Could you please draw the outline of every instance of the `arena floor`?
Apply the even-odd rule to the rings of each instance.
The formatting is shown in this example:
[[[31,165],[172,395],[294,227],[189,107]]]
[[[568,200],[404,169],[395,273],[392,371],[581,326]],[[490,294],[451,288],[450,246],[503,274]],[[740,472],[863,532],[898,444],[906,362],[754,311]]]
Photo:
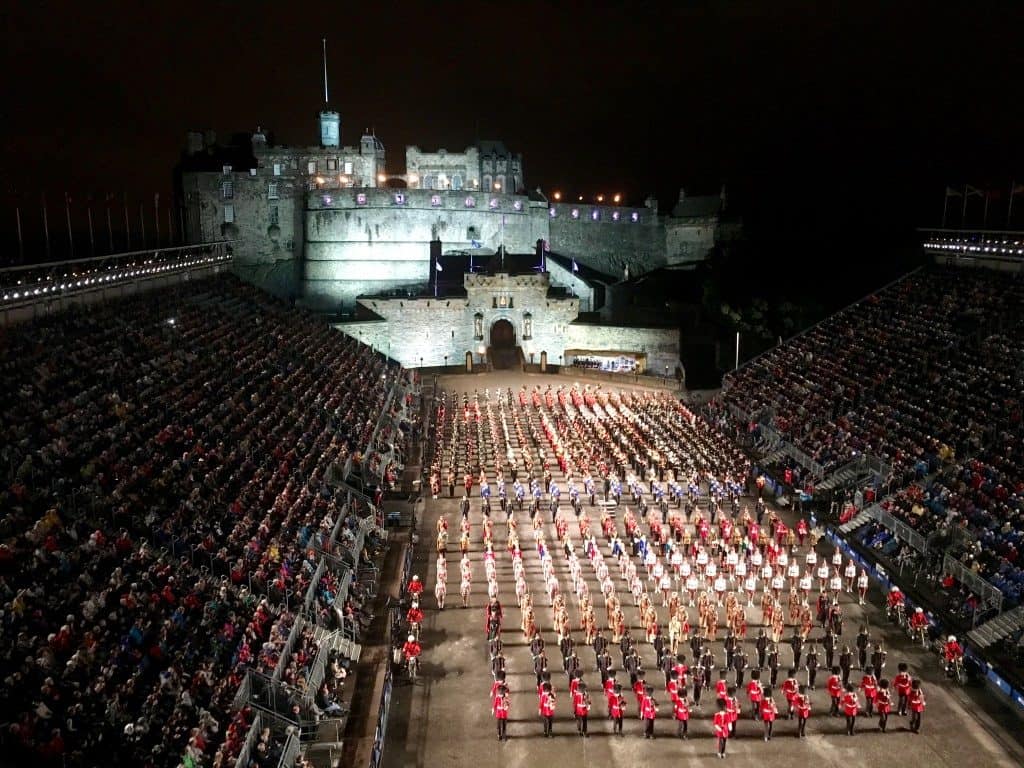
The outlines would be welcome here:
[[[682,758],[714,758],[715,744],[710,723],[714,691],[708,692],[690,721],[688,741],[679,741],[652,647],[641,641],[640,649],[660,706],[655,741],[645,741],[632,695],[627,695],[628,713],[623,736],[612,735],[590,649],[580,650],[587,684],[595,696],[588,740],[577,735],[555,637],[528,511],[517,513],[523,557],[539,625],[547,643],[554,687],[559,696],[554,739],[543,739],[530,652],[519,629],[521,615],[515,600],[511,561],[503,546],[498,553],[498,571],[505,616],[503,636],[512,704],[507,743],[498,743],[489,698],[491,679],[484,630],[484,607],[487,601],[482,559],[479,499],[473,498],[473,594],[470,608],[463,610],[459,596],[458,493],[456,499],[426,499],[416,556],[417,570],[425,586],[422,673],[413,685],[400,676],[395,687],[384,759],[385,768],[488,766],[601,766],[670,765]],[[728,743],[728,760],[745,765],[761,764],[763,760],[833,766],[900,765],[967,766],[971,765],[1024,766],[1024,743],[1020,721],[981,687],[954,687],[943,679],[936,659],[886,627],[880,591],[873,587],[868,605],[859,607],[854,595],[844,595],[845,637],[851,644],[860,624],[868,623],[874,637],[883,634],[888,651],[887,676],[893,677],[897,662],[908,661],[913,675],[922,679],[928,702],[920,735],[909,732],[906,718],[891,715],[887,734],[878,732],[877,718],[859,717],[856,736],[845,735],[845,720],[829,717],[823,669],[812,697],[813,711],[805,740],[796,739],[796,721],[778,720],[772,742],[764,743],[761,724],[751,721],[746,711],[737,724],[737,737]],[[498,388],[570,383],[561,377],[496,374],[483,376],[441,378],[441,388],[468,391]],[[438,611],[433,598],[436,520],[446,513],[453,535],[448,547],[447,609]],[[578,615],[564,559],[555,555],[556,569],[575,624]],[[640,638],[633,601],[612,571],[634,636]],[[748,651],[753,659],[752,639],[760,627],[761,614],[758,606],[748,609]],[[584,562],[600,624],[605,612],[591,567]],[[504,516],[494,503],[495,541],[505,542]],[[783,646],[781,682],[790,659],[789,646]],[[556,541],[554,526],[544,523],[547,541]],[[819,554],[831,555],[831,546],[823,539]],[[714,647],[718,660],[722,657],[721,633]],[[612,654],[617,666],[621,659],[616,648]],[[794,514],[782,512],[787,524]],[[599,512],[590,513],[596,527]],[[860,678],[855,668],[850,680]]]

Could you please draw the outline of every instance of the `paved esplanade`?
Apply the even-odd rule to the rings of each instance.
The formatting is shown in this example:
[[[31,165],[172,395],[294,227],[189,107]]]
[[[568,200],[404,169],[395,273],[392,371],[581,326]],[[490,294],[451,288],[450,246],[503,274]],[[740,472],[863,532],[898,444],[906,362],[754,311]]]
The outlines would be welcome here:
[[[690,720],[688,741],[676,739],[676,725],[653,647],[646,642],[634,602],[599,527],[600,508],[583,504],[603,553],[659,705],[655,741],[646,740],[616,643],[609,647],[628,704],[623,736],[613,735],[592,649],[583,646],[579,606],[544,496],[542,505],[543,531],[568,608],[582,669],[593,700],[588,739],[581,739],[576,730],[528,506],[515,514],[524,565],[538,626],[544,638],[558,704],[553,739],[543,739],[531,653],[520,629],[521,613],[517,605],[511,557],[505,547],[506,525],[498,504],[494,466],[486,467],[491,487],[499,596],[505,613],[503,638],[511,705],[507,742],[498,743],[489,695],[492,683],[484,627],[487,586],[484,573],[479,486],[474,486],[471,502],[473,587],[470,609],[462,609],[459,594],[459,503],[463,476],[458,475],[455,499],[448,499],[446,483],[438,500],[431,500],[428,487],[417,553],[417,571],[425,583],[422,673],[414,686],[397,676],[384,761],[386,768],[413,766],[517,766],[676,765],[681,758],[713,759],[716,748],[710,720],[715,707],[714,677]],[[737,693],[742,710],[736,737],[728,742],[728,761],[742,766],[762,763],[823,766],[1016,766],[1024,763],[1024,749],[1006,730],[1015,720],[999,711],[985,692],[953,687],[943,680],[936,657],[912,646],[886,623],[879,590],[873,584],[867,607],[858,606],[855,594],[843,594],[844,641],[852,647],[860,625],[869,624],[873,640],[883,638],[888,654],[884,677],[894,678],[899,661],[908,661],[912,676],[921,678],[928,697],[921,734],[911,734],[906,717],[891,714],[887,734],[879,733],[876,716],[859,716],[856,736],[845,736],[845,720],[828,716],[827,669],[820,669],[805,741],[796,738],[796,721],[785,720],[785,699],[777,688],[774,697],[781,710],[771,743],[764,743],[762,723],[751,721],[745,690]],[[490,386],[492,407],[497,410],[496,389],[569,384],[563,377],[493,375],[443,378],[439,387],[451,394],[466,392],[471,400]],[[565,479],[555,466],[552,473],[562,492],[561,515],[567,518],[600,626],[608,640],[603,599],[592,565],[583,554],[575,517],[568,503]],[[437,516],[446,515],[450,526],[446,609],[438,612],[433,597]],[[754,607],[745,609],[749,630],[745,646],[753,668],[757,664],[753,641],[761,625],[760,581]],[[783,640],[779,684],[786,678],[793,654]],[[632,502],[626,489],[615,521],[624,540],[623,515]],[[724,662],[722,622],[713,648],[718,669]],[[520,410],[517,399],[513,407],[521,418],[539,419],[539,410],[532,405]],[[667,612],[658,596],[654,601],[664,631],[667,626]],[[826,539],[818,546],[819,556],[830,557],[833,549]],[[689,608],[690,624],[697,628],[696,608]],[[526,447],[538,458],[527,428]],[[795,515],[783,512],[785,523],[795,525]],[[849,679],[858,684],[862,673],[855,668]],[[511,444],[518,449],[516,434],[510,423]],[[744,507],[753,508],[753,498],[743,498]],[[810,639],[822,637],[816,623]],[[792,633],[787,610],[786,640]]]

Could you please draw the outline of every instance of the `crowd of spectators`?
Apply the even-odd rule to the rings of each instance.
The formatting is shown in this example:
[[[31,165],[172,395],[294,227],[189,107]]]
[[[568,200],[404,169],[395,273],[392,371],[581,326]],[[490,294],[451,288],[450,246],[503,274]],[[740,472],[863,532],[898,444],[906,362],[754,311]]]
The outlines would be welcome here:
[[[1011,606],[1020,601],[1024,577],[1018,555],[1024,533],[1024,450],[1022,446],[1022,394],[1024,390],[1024,282],[1019,275],[972,269],[929,268],[913,273],[757,359],[731,376],[718,405],[733,405],[769,425],[824,467],[828,474],[862,453],[877,456],[893,466],[892,488],[900,490],[884,503],[888,510],[925,536],[961,532],[956,541],[968,540],[954,552],[970,567],[1000,589]]]
[[[5,477],[0,498],[0,677],[0,709],[8,755],[20,764],[233,766],[253,720],[251,711],[231,711],[232,698],[248,668],[270,674],[279,668],[290,685],[301,685],[317,650],[311,631],[304,631],[290,656],[282,658],[287,639],[327,538],[344,512],[345,497],[325,482],[327,469],[351,458],[359,464],[390,385],[401,369],[327,325],[225,275],[68,312],[6,330],[0,374],[0,471]],[[353,591],[336,607],[337,585],[328,574],[317,588],[322,615],[364,616],[361,596]],[[352,512],[341,527],[343,543],[359,526]],[[267,736],[261,758],[276,749]]]

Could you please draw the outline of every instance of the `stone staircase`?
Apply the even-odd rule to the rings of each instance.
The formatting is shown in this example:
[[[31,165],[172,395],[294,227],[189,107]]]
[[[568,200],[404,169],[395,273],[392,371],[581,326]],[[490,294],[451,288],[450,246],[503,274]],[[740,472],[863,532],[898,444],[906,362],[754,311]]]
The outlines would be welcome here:
[[[968,633],[968,637],[976,648],[983,649],[995,644],[1019,630],[1024,629],[1024,606],[1020,606],[1002,614],[981,625]]]
[[[862,510],[850,520],[838,528],[838,531],[844,535],[848,535],[869,522],[873,519],[872,515],[865,510]]]

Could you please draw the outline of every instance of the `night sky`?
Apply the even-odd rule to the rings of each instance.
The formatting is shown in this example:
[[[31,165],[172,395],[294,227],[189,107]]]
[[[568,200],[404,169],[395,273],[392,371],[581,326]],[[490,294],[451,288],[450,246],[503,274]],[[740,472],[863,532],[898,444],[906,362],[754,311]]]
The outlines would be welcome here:
[[[1003,224],[1009,181],[1024,179],[1023,6],[1018,2],[942,3],[786,2],[462,3],[435,0],[429,3],[251,2],[12,3],[5,16],[2,182],[7,210],[18,196],[35,201],[43,190],[55,200],[124,191],[140,199],[171,190],[171,172],[189,128],[214,128],[221,137],[262,124],[282,144],[313,144],[317,139],[316,114],[322,104],[320,39],[327,36],[332,106],[342,112],[344,144],[371,126],[388,148],[391,171],[403,170],[405,144],[459,150],[479,138],[499,138],[524,156],[527,184],[574,195],[621,192],[636,204],[652,191],[669,207],[682,187],[693,193],[716,193],[723,180],[752,237],[765,240],[869,242],[881,235],[909,236],[914,226],[938,223],[945,183],[1000,189],[1003,197],[992,201],[990,223]]]

